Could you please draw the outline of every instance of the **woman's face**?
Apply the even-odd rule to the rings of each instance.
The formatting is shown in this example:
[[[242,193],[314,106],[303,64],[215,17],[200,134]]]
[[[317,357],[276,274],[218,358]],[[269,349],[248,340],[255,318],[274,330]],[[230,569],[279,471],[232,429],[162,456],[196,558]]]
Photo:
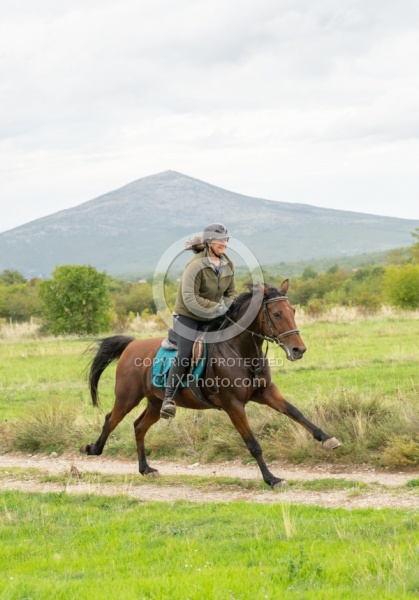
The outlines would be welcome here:
[[[216,254],[220,255],[224,253],[226,253],[225,252],[227,248],[228,242],[227,238],[223,239],[221,239],[215,240],[211,242],[210,247]]]

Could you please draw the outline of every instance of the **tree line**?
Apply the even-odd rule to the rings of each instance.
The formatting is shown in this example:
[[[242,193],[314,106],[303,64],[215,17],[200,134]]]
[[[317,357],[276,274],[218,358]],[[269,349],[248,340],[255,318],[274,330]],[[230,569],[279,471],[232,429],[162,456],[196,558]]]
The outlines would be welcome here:
[[[65,265],[56,268],[50,279],[43,281],[36,278],[27,280],[18,271],[6,270],[0,273],[0,319],[4,321],[23,322],[35,318],[42,320],[44,330],[56,334],[86,334],[104,331],[117,326],[121,327],[136,315],[144,316],[156,314],[152,280],[126,281],[98,272],[93,266]],[[394,250],[388,253],[386,265],[365,266],[348,272],[336,264],[324,272],[316,272],[312,267],[306,267],[300,276],[293,278],[289,293],[291,302],[314,314],[318,314],[334,306],[360,307],[371,312],[386,304],[407,309],[419,309],[419,228],[412,235],[416,241],[407,249]],[[169,306],[173,305],[178,285],[177,281],[165,278],[165,295]],[[265,282],[278,287],[284,278],[283,274],[263,271]],[[249,273],[237,277],[237,291],[241,292],[249,278]]]

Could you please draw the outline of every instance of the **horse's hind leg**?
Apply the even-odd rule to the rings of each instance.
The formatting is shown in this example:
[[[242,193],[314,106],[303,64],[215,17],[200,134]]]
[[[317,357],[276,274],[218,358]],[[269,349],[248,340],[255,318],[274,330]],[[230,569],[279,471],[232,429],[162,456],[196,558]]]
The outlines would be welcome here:
[[[274,489],[284,484],[284,480],[278,478],[271,473],[268,468],[263,457],[262,449],[251,430],[244,407],[241,403],[238,402],[231,405],[231,407],[226,410],[233,424],[242,437],[249,451],[256,461],[261,471],[264,481]]]
[[[101,434],[95,443],[86,444],[79,450],[83,453],[90,455],[101,455],[106,442],[110,434],[130,411],[138,405],[142,398],[137,389],[133,389],[129,391],[126,388],[121,390],[116,390],[116,400],[111,412],[106,415]]]
[[[148,404],[146,409],[134,423],[134,429],[136,440],[139,465],[139,472],[143,475],[158,475],[158,471],[148,465],[145,451],[144,440],[146,434],[150,427],[160,419],[160,407],[161,403],[160,401],[156,404],[149,400]]]

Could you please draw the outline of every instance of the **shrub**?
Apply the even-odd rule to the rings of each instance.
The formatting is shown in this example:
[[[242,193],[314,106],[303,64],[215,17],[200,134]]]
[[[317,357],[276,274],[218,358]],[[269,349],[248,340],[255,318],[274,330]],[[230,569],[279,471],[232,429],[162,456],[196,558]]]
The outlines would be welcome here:
[[[49,330],[55,335],[66,334],[95,334],[108,329],[110,324],[110,298],[107,286],[105,273],[99,273],[94,267],[88,266],[57,266],[51,279],[41,283],[40,296],[43,303],[45,319]]]
[[[402,435],[400,436],[394,436],[389,442],[382,455],[381,462],[383,465],[391,467],[398,467],[415,466],[419,465],[419,439],[413,439],[406,435]]]
[[[419,265],[411,264],[407,264],[401,267],[391,267],[387,268],[385,279],[386,293],[391,304],[402,308],[411,309],[415,309],[419,307]]]
[[[80,440],[88,439],[91,432],[91,426],[79,412],[78,408],[69,406],[58,401],[51,404],[42,404],[36,407],[32,412],[10,424],[7,438],[13,449],[34,452],[62,452],[66,450],[73,449],[80,444]]]

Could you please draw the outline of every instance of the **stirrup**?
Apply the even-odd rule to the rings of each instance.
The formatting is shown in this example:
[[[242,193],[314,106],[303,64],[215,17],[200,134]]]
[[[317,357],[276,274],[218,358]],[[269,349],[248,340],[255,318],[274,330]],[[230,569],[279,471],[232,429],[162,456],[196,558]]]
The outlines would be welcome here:
[[[163,399],[163,403],[160,412],[160,417],[166,419],[172,418],[175,417],[176,411],[176,405],[174,400],[170,397]]]

